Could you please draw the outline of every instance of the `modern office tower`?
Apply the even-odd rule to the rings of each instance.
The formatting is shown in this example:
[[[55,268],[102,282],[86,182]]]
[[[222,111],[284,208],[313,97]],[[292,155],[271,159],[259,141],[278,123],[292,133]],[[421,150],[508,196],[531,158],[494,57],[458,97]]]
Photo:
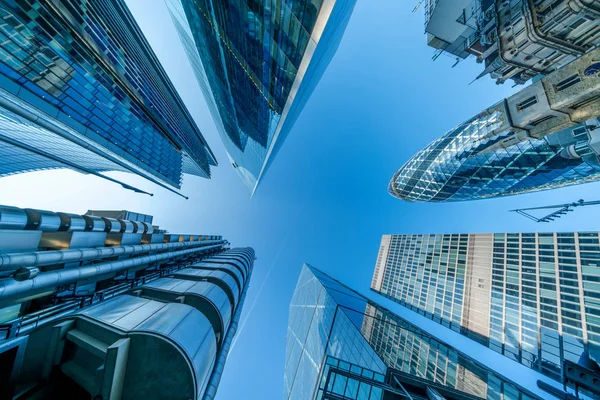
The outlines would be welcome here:
[[[468,200],[511,195],[555,188],[598,180],[600,176],[599,116],[600,110],[600,49],[596,49],[554,72],[538,80],[519,92],[490,107],[433,142],[414,156],[395,173],[389,185],[389,193],[403,200],[435,202]]]
[[[248,2],[167,0],[167,4],[232,164],[245,184],[254,192],[261,178],[269,167],[336,51],[357,0],[261,0]]]
[[[531,84],[517,93],[492,106],[448,132],[415,155],[395,173],[389,185],[389,193],[404,200],[434,202],[469,200],[531,192],[598,180],[600,173],[600,148],[597,143],[600,109],[600,51],[596,48],[600,43],[600,1],[529,0],[492,1],[488,0],[427,0],[425,9],[428,44],[438,49],[435,56],[446,52],[460,59],[473,55],[485,66],[479,78],[489,73],[499,84],[511,79],[519,84],[532,80]]]
[[[455,331],[459,332],[524,365],[559,381],[578,363],[597,374],[595,386],[586,388],[600,395],[600,260],[600,244],[598,232],[573,232],[569,233],[434,234],[428,235],[383,235],[371,287],[375,291]]]
[[[600,2],[596,0],[511,0],[503,1],[481,0],[425,0],[425,27],[428,45],[437,49],[433,59],[443,53],[455,57],[458,61],[472,55],[483,65],[484,69],[479,78],[489,73],[499,84],[511,79],[519,85],[540,74],[545,75],[574,60],[600,44]]]
[[[216,165],[216,160],[182,101],[126,6],[124,0],[72,1],[59,3],[49,0],[5,1],[0,3],[0,159],[0,176],[45,169],[66,168],[107,178],[104,171],[123,171],[136,174],[170,190],[180,188],[183,173],[210,178],[210,165]]]
[[[284,380],[284,399],[296,400],[330,399],[423,399],[472,400],[484,398],[493,399],[539,399],[536,395],[509,381],[486,367],[347,287],[315,268],[305,265],[299,278],[290,307]]]
[[[127,211],[90,211],[83,215],[1,206],[0,211],[0,383],[0,399],[73,399],[77,398],[112,399],[214,399],[229,350],[235,334],[251,276],[255,257],[253,248],[229,249],[229,243],[220,236],[208,235],[171,234],[152,225],[152,217]]]

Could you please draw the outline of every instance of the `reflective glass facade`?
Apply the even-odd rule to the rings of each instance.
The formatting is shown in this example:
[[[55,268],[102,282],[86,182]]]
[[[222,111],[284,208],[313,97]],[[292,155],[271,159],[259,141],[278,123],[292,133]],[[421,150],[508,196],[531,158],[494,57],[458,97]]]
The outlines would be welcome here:
[[[517,85],[529,82],[528,86],[487,109],[443,135],[415,155],[394,174],[388,186],[389,193],[403,200],[435,202],[470,200],[532,192],[599,180],[600,174],[598,134],[597,130],[600,105],[600,77],[597,73],[600,36],[599,21],[590,5],[573,7],[571,2],[562,0],[518,0],[501,2],[474,0],[432,0],[424,3],[428,44],[437,49],[433,59],[444,53],[456,56],[456,62],[473,54],[485,68],[477,79],[489,74],[500,84],[512,79]]]
[[[303,400],[317,398],[316,388],[324,360],[327,355],[334,357],[381,374],[385,374],[386,366],[360,333],[360,330],[350,318],[346,310],[339,307],[339,301],[346,303],[358,303],[358,307],[365,306],[364,299],[348,296],[348,290],[315,269],[305,266],[302,271],[291,303],[287,335],[286,360],[284,376],[284,399],[294,399]],[[325,286],[325,283],[335,286],[331,289]]]
[[[382,358],[387,366],[410,375],[420,377],[480,398],[495,399],[529,399],[536,398],[513,384],[497,375],[485,367],[419,329],[387,310],[372,304],[368,304],[364,313],[370,317],[363,319],[362,332],[370,344]]]
[[[30,122],[16,125],[6,135],[14,134],[7,140],[3,131],[0,141],[6,143],[15,137],[43,135],[49,139],[34,143],[25,141],[17,143],[20,163],[4,167],[3,174],[46,168],[66,167],[84,170],[126,170],[179,189],[183,172],[210,177],[210,165],[216,165],[216,161],[198,129],[122,0],[76,1],[63,2],[59,8],[50,0],[3,2],[0,6],[0,115],[14,121],[21,117]],[[63,155],[56,153],[65,139],[73,142],[70,146],[81,159],[74,166],[64,162]],[[22,153],[29,149],[40,157],[44,153],[55,158],[36,168],[31,158],[24,159]],[[87,148],[106,160],[101,168],[86,159]]]
[[[485,112],[451,130],[419,152],[395,173],[389,185],[389,193],[403,200],[435,202],[470,200],[532,192],[599,180],[600,176],[600,165],[597,154],[589,145],[592,138],[587,127],[582,124],[539,138],[531,138],[509,146],[498,145],[505,140],[510,140],[514,133],[510,128],[497,135],[496,131],[506,117],[500,108],[491,113]],[[572,157],[567,150],[571,145],[580,149],[581,157]]]
[[[173,0],[167,0],[167,4],[232,163],[246,185],[254,191],[261,176],[266,170],[311,94],[336,50],[349,19],[356,0],[263,0],[248,2]]]
[[[600,75],[595,73],[600,49],[594,49],[557,70],[536,80],[520,91],[492,106],[438,138],[414,156],[395,173],[389,184],[388,190],[393,196],[409,201],[422,201],[433,202],[469,200],[511,195],[555,188],[598,180],[600,176],[600,152],[598,124],[600,101]]]
[[[374,371],[328,356],[325,361],[322,372],[316,399],[320,399],[337,398],[334,396],[343,396],[344,399],[350,399],[371,400],[382,399],[384,390],[376,384],[384,384],[385,376]]]
[[[563,360],[575,362],[586,359],[597,366],[600,361],[600,243],[598,232],[572,232],[567,233],[440,234],[436,235],[387,235],[383,238],[371,288],[379,293],[485,345],[515,361],[561,381]]]
[[[395,375],[418,379],[438,391],[445,391],[446,398],[530,399],[536,397],[496,375],[486,368],[380,306],[370,301],[313,267],[305,266],[301,273],[290,307],[284,380],[284,399],[326,399],[343,397],[349,399],[382,399],[385,393],[403,393],[391,383],[390,376]]]
[[[66,135],[59,135],[33,121],[5,108],[0,107],[0,151],[2,155],[2,162],[0,166],[0,176],[3,176],[38,170],[61,168],[82,168],[81,172],[128,171],[122,164],[126,160],[117,158],[113,160],[102,155],[102,147],[91,142],[84,142],[74,129],[59,123],[53,124],[54,128],[61,125]],[[33,114],[36,110],[24,102],[11,98],[0,90],[0,101],[4,100],[9,104],[18,104],[19,108]],[[79,144],[76,139],[80,139]]]

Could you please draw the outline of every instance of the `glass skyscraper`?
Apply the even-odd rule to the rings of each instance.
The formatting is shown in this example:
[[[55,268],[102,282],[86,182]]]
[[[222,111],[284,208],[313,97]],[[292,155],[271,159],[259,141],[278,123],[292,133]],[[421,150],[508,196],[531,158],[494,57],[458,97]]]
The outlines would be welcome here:
[[[24,0],[20,1],[5,1],[0,4],[0,158],[0,176],[43,169],[62,168],[99,175],[106,171],[125,171],[139,175],[171,190],[180,188],[183,172],[209,178],[211,165],[216,165],[216,161],[199,130],[127,8],[123,0],[73,1],[57,3],[49,0]]]
[[[261,0],[248,2],[175,0],[167,0],[167,4],[232,164],[246,185],[254,192],[261,178],[269,167],[336,51],[357,0]]]
[[[441,53],[454,54],[459,60],[473,54],[486,68],[480,76],[490,73],[500,84],[510,79],[518,83],[532,82],[529,86],[483,111],[435,140],[405,163],[392,177],[388,190],[394,196],[404,200],[434,202],[470,200],[532,192],[599,180],[600,176],[599,116],[600,112],[600,51],[597,47],[600,40],[598,11],[589,4],[573,7],[569,1],[520,0],[501,2],[473,0],[437,0],[426,2],[426,27],[429,43]]]
[[[565,361],[583,364],[596,371],[600,362],[600,244],[598,232],[572,232],[564,233],[431,234],[427,235],[383,235],[371,287],[375,291],[455,331],[459,332],[524,365],[560,381],[563,379],[563,366]]]
[[[173,234],[152,225],[152,216],[125,211],[89,211],[84,215],[0,206],[0,388],[0,399],[178,399],[213,400],[237,329],[256,258],[252,248],[230,248],[228,242],[219,235]]]
[[[453,348],[347,287],[315,268],[305,265],[299,278],[290,307],[284,380],[284,399],[310,400],[315,399],[352,399],[369,400],[389,398],[406,398],[407,393],[417,398],[472,399],[538,399],[535,395],[507,380]]]

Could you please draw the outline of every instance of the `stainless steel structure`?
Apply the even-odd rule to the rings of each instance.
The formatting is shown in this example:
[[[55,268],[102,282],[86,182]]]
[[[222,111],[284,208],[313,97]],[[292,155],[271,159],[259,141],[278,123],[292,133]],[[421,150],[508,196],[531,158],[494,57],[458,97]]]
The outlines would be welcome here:
[[[168,234],[151,224],[152,217],[126,211],[112,212],[89,212],[84,216],[38,210],[0,206],[0,334],[0,398],[27,399],[53,398],[152,399],[214,399],[231,343],[235,335],[253,266],[254,252],[251,248],[229,249],[229,243],[220,236]],[[136,220],[118,219],[134,216]]]

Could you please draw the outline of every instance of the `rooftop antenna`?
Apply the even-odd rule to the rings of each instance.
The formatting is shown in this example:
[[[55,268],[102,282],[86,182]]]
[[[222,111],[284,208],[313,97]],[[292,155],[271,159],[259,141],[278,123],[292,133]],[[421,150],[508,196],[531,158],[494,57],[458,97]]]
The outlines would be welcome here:
[[[417,11],[425,0],[420,0],[417,4],[412,11],[413,13]]]
[[[510,210],[511,212],[515,212],[532,220],[536,222],[551,222],[574,210],[574,208],[582,206],[600,205],[600,201],[589,201],[587,202],[580,198],[577,202],[546,206],[527,208],[518,209]],[[525,211],[538,210],[542,209],[557,209],[551,213],[540,218],[534,216]]]

